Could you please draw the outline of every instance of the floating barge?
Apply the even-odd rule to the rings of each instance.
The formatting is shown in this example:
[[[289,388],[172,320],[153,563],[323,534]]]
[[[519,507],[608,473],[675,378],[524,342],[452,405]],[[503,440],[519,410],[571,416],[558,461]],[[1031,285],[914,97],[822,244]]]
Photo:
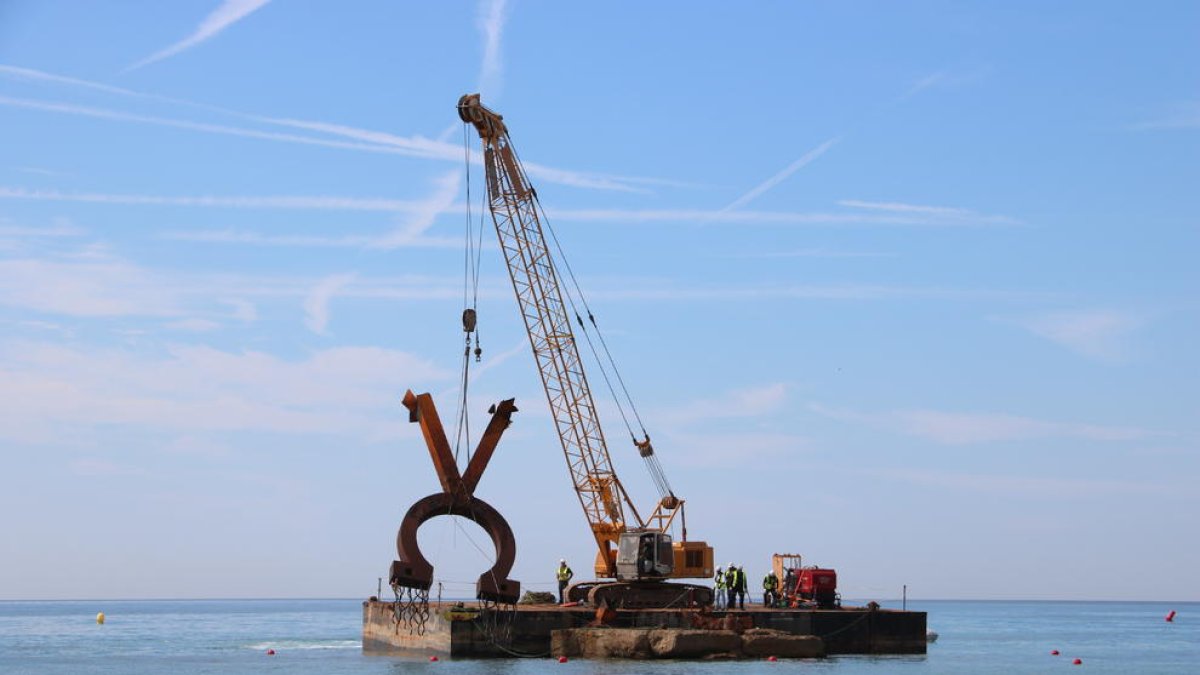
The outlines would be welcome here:
[[[406,656],[432,655],[472,658],[545,657],[556,656],[624,656],[632,658],[655,658],[754,657],[748,648],[743,654],[730,646],[729,636],[752,632],[820,638],[823,654],[924,654],[926,650],[926,614],[922,612],[864,608],[820,609],[775,609],[758,606],[744,610],[702,613],[693,609],[658,609],[616,610],[604,627],[595,627],[596,611],[592,608],[551,605],[522,605],[506,609],[474,604],[429,603],[427,613],[417,616],[397,610],[396,603],[371,598],[363,603],[363,653]],[[618,631],[622,629],[664,629],[688,636],[691,647],[686,653],[591,653],[578,651],[579,637],[604,631]],[[696,644],[709,642],[712,649],[697,652]]]

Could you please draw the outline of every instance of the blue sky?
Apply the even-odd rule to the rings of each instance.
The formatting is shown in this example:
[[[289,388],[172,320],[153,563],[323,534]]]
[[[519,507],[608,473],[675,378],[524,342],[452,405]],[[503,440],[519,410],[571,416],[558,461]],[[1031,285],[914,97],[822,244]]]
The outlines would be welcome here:
[[[503,115],[688,514],[689,534],[759,574],[776,550],[837,568],[847,597],[961,598],[1200,599],[1195,513],[1200,512],[1200,272],[1200,100],[1195,3],[1156,3],[1152,11],[1120,3],[536,3],[299,3],[259,0],[100,3],[0,2],[0,494],[1,598],[367,596],[394,556],[394,531],[408,505],[438,487],[424,447],[398,402],[406,388],[431,392],[450,419],[458,389],[468,173],[455,101],[470,91]],[[478,303],[484,360],[474,366],[469,405],[479,426],[491,401],[516,396],[520,411],[476,493],[507,515],[520,542],[514,579],[548,589],[559,556],[587,571],[594,547],[572,491],[499,253],[486,230]],[[420,533],[448,594],[464,594],[488,563],[477,526],[442,517]],[[645,511],[656,498],[611,403],[597,391],[616,467]],[[470,167],[471,213],[480,216],[479,166]]]

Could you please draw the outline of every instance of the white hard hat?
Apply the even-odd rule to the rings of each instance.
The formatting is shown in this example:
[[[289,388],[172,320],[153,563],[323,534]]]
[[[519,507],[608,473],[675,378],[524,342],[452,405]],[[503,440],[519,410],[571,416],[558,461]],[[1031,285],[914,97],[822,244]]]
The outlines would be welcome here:
[[[560,564],[566,564],[566,560],[564,559],[560,559]]]
[[[727,567],[732,568],[736,567],[735,566],[733,562],[729,563]]]

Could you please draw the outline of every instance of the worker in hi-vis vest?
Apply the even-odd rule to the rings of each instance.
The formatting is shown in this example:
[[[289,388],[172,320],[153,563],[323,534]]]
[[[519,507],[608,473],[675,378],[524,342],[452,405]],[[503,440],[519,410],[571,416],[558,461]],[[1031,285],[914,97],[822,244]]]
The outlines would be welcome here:
[[[735,580],[733,588],[737,595],[739,608],[744,610],[745,597],[748,590],[748,585],[746,576],[742,566],[738,566],[736,572]],[[732,606],[732,595],[731,597],[731,608]]]
[[[573,576],[573,572],[567,564],[566,559],[560,559],[560,563],[556,572],[556,576],[558,583],[558,598],[559,604],[564,604],[564,592]]]
[[[777,588],[778,590],[778,579],[774,571],[770,571],[764,578],[762,583],[764,592],[764,605],[770,607],[776,604],[778,597]]]
[[[725,585],[727,596],[727,600],[726,605],[727,609],[734,609],[736,605],[736,593],[737,567],[732,562],[726,567],[725,578]]]
[[[717,567],[714,578],[715,590],[715,609],[721,609],[726,605],[725,584],[725,574],[723,568]]]

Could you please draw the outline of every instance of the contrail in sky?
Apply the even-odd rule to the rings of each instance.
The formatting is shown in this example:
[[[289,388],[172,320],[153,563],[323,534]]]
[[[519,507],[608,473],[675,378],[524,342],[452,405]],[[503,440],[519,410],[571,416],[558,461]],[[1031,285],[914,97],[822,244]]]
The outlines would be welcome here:
[[[727,206],[722,210],[730,211],[741,207],[772,188],[798,170],[816,159],[839,141],[841,137],[834,137],[806,153],[787,167],[751,190],[744,195]]]
[[[486,0],[481,6],[479,26],[484,36],[484,46],[479,84],[479,90],[490,98],[495,98],[499,91],[502,66],[500,47],[505,18],[505,10],[506,0]]]
[[[271,0],[224,0],[221,5],[206,17],[199,25],[192,34],[180,41],[126,68],[123,72],[129,72],[176,55],[200,44],[214,37],[235,23],[267,4]]]

